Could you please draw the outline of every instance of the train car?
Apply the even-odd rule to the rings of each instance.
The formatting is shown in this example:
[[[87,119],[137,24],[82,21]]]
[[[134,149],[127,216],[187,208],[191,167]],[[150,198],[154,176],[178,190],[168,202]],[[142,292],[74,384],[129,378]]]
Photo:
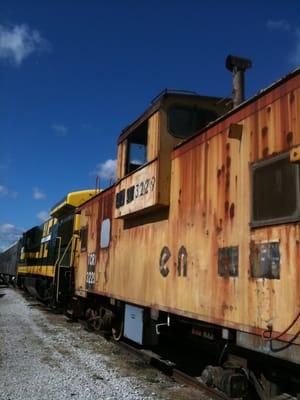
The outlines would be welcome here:
[[[14,283],[17,277],[17,269],[18,261],[20,250],[20,241],[17,241],[11,245],[6,249],[0,253],[0,281],[7,284],[12,283]]]
[[[226,63],[234,78],[234,97],[231,109],[219,99],[178,92],[165,92],[132,124],[121,133],[118,143],[117,183],[77,208],[81,215],[81,249],[75,279],[76,301],[81,304],[94,327],[100,329],[111,325],[114,337],[119,339],[122,335],[139,344],[157,344],[162,333],[183,334],[219,342],[224,346],[222,356],[234,357],[234,363],[247,370],[261,398],[268,398],[271,390],[283,390],[280,385],[287,385],[293,394],[300,393],[300,306],[299,297],[300,271],[298,267],[300,246],[299,171],[300,155],[300,69],[294,71],[246,101],[243,100],[243,72],[252,64],[247,60],[229,56]],[[212,367],[204,370],[203,376],[207,382],[222,382],[229,395],[239,395],[238,386],[233,389],[237,371]]]
[[[18,267],[18,281],[20,286],[28,290],[31,294],[40,299],[58,307],[66,308],[72,296],[74,287],[73,278],[77,259],[79,223],[80,216],[75,214],[75,208],[96,194],[95,190],[86,190],[70,193],[54,206],[51,211],[51,218],[39,226],[32,228],[23,234],[19,266]]]
[[[51,298],[51,285],[53,278],[56,253],[56,238],[55,236],[56,220],[52,218],[43,223],[39,226],[35,226],[24,233],[21,242],[21,250],[18,268],[18,285],[28,290],[34,296],[46,301]]]

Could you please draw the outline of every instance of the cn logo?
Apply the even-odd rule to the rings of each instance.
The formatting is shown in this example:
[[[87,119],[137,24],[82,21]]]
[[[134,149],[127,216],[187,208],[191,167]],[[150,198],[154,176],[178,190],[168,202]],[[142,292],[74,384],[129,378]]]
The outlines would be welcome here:
[[[177,267],[176,271],[178,277],[187,277],[187,258],[188,256],[186,248],[183,246],[181,246],[178,252],[177,263]],[[169,274],[170,270],[168,266],[169,261],[171,257],[171,253],[168,247],[164,246],[161,251],[160,256],[159,265],[159,269],[162,276],[165,277]]]
[[[163,277],[166,277],[169,273],[169,269],[167,265],[169,258],[170,260],[171,254],[169,248],[165,246],[162,250],[160,255],[160,259],[159,266],[160,272]]]
[[[186,277],[187,275],[187,252],[185,247],[183,246],[181,246],[178,253],[178,257],[177,270],[178,276],[181,276]]]

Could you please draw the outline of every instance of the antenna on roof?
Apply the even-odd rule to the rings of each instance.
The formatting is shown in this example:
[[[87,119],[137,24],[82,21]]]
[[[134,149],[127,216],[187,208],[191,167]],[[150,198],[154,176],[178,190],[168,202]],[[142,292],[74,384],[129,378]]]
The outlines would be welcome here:
[[[99,192],[100,190],[100,178],[97,174],[96,178],[95,189],[95,194]]]

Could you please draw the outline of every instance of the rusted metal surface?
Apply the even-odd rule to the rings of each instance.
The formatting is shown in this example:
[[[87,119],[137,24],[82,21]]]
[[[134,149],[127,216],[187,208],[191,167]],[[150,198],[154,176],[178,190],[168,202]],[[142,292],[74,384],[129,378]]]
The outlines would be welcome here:
[[[291,361],[295,363],[299,363],[300,355],[300,347],[297,345],[292,345],[286,348],[276,352],[276,350],[282,348],[285,344],[284,342],[277,340],[273,341],[272,343],[267,341],[262,340],[262,338],[256,335],[250,334],[243,332],[237,332],[237,344],[242,347],[269,355],[274,356],[275,352],[277,357],[282,359]]]
[[[300,224],[295,222],[262,227],[251,227],[251,167],[253,163],[289,151],[300,144],[300,76],[298,72],[245,104],[198,135],[174,150],[170,164],[170,204],[168,218],[154,220],[155,212],[149,214],[149,218],[131,225],[120,219],[112,219],[110,248],[104,250],[99,248],[100,223],[104,216],[103,208],[111,218],[114,212],[115,197],[114,188],[102,193],[82,207],[82,226],[89,225],[88,251],[80,254],[78,285],[84,288],[88,253],[97,252],[96,277],[93,292],[205,321],[247,332],[261,334],[271,322],[274,334],[281,332],[290,324],[299,308],[300,274],[298,264],[300,257]],[[227,137],[230,125],[237,123],[244,127],[241,141]],[[294,326],[283,336],[284,341],[292,337],[300,326]],[[161,252],[166,246],[169,250],[169,258],[161,260]],[[161,270],[166,271],[166,265],[169,273],[162,275]],[[183,245],[187,253],[180,251]],[[294,342],[300,344],[299,337]],[[238,246],[238,258],[236,252]]]
[[[96,288],[99,290],[103,290],[107,277],[107,270],[109,267],[109,260],[110,256],[109,252],[109,248],[101,248],[100,243],[100,238],[102,222],[107,219],[112,220],[113,205],[115,198],[115,190],[114,187],[101,193],[79,209],[81,212],[81,227],[86,228],[88,233],[87,246],[79,251],[79,267],[75,269],[75,293],[81,296],[86,296],[87,291],[92,291]],[[112,241],[113,231],[111,226],[110,237],[110,242]]]
[[[255,141],[259,132],[256,131],[258,127],[258,118],[260,113],[260,118],[264,113],[270,122],[273,118],[272,125],[274,130],[275,126],[281,134],[275,136],[275,132],[273,132],[273,140],[279,140],[283,137],[282,143],[284,144],[288,141],[285,138],[292,129],[285,132],[282,131],[283,126],[282,121],[286,123],[287,119],[284,114],[287,112],[280,112],[280,103],[284,104],[284,96],[289,99],[285,102],[290,109],[288,114],[290,123],[292,123],[294,127],[299,126],[299,117],[296,113],[298,101],[296,99],[295,91],[299,92],[300,82],[300,77],[299,70],[281,81],[277,82],[264,91],[260,91],[257,96],[255,96],[235,110],[229,112],[215,121],[209,129],[204,129],[199,134],[178,146],[172,154],[173,158],[208,140],[224,131],[228,129],[232,123],[239,123],[246,120],[252,116],[251,121],[250,134]],[[257,158],[254,156],[252,162]]]

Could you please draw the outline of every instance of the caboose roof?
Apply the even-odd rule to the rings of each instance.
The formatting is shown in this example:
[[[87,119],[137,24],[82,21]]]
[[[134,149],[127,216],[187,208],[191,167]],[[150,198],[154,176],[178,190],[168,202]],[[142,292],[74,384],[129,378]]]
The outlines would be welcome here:
[[[218,101],[223,100],[225,101],[230,99],[211,96],[203,96],[195,92],[167,89],[166,89],[157,96],[152,100],[150,106],[134,121],[122,130],[118,140],[118,143],[122,142],[133,131],[143,122],[163,106],[163,104],[167,98],[172,97],[180,99],[188,97],[198,99],[205,99],[214,100]],[[246,100],[238,106],[226,112],[218,118],[210,123],[209,122],[209,127],[213,126],[220,121],[236,112],[250,103],[255,101],[278,86],[282,84],[290,79],[300,73],[300,67],[294,70],[265,88],[260,90],[253,96]],[[181,142],[178,146],[180,146],[184,143],[190,140],[208,127],[205,127],[194,135]]]
[[[240,111],[261,98],[287,82],[295,77],[300,74],[300,66],[283,77],[276,81],[271,84],[265,88],[260,90],[253,96],[243,102],[236,107],[230,110],[211,122],[203,128],[198,132],[184,140],[175,147],[176,148],[182,147],[188,142],[192,140],[203,132],[212,127],[223,121],[234,114]]]
[[[199,94],[195,92],[181,90],[169,89],[165,89],[157,95],[151,102],[149,107],[135,120],[130,124],[123,129],[119,137],[118,143],[119,143],[126,139],[131,132],[135,130],[138,126],[146,120],[157,111],[162,108],[166,100],[171,97],[178,100],[183,99],[189,98],[197,100],[201,99],[202,100],[209,100],[217,102],[223,100],[225,101],[229,99],[224,99],[219,97],[211,96],[204,96]]]

